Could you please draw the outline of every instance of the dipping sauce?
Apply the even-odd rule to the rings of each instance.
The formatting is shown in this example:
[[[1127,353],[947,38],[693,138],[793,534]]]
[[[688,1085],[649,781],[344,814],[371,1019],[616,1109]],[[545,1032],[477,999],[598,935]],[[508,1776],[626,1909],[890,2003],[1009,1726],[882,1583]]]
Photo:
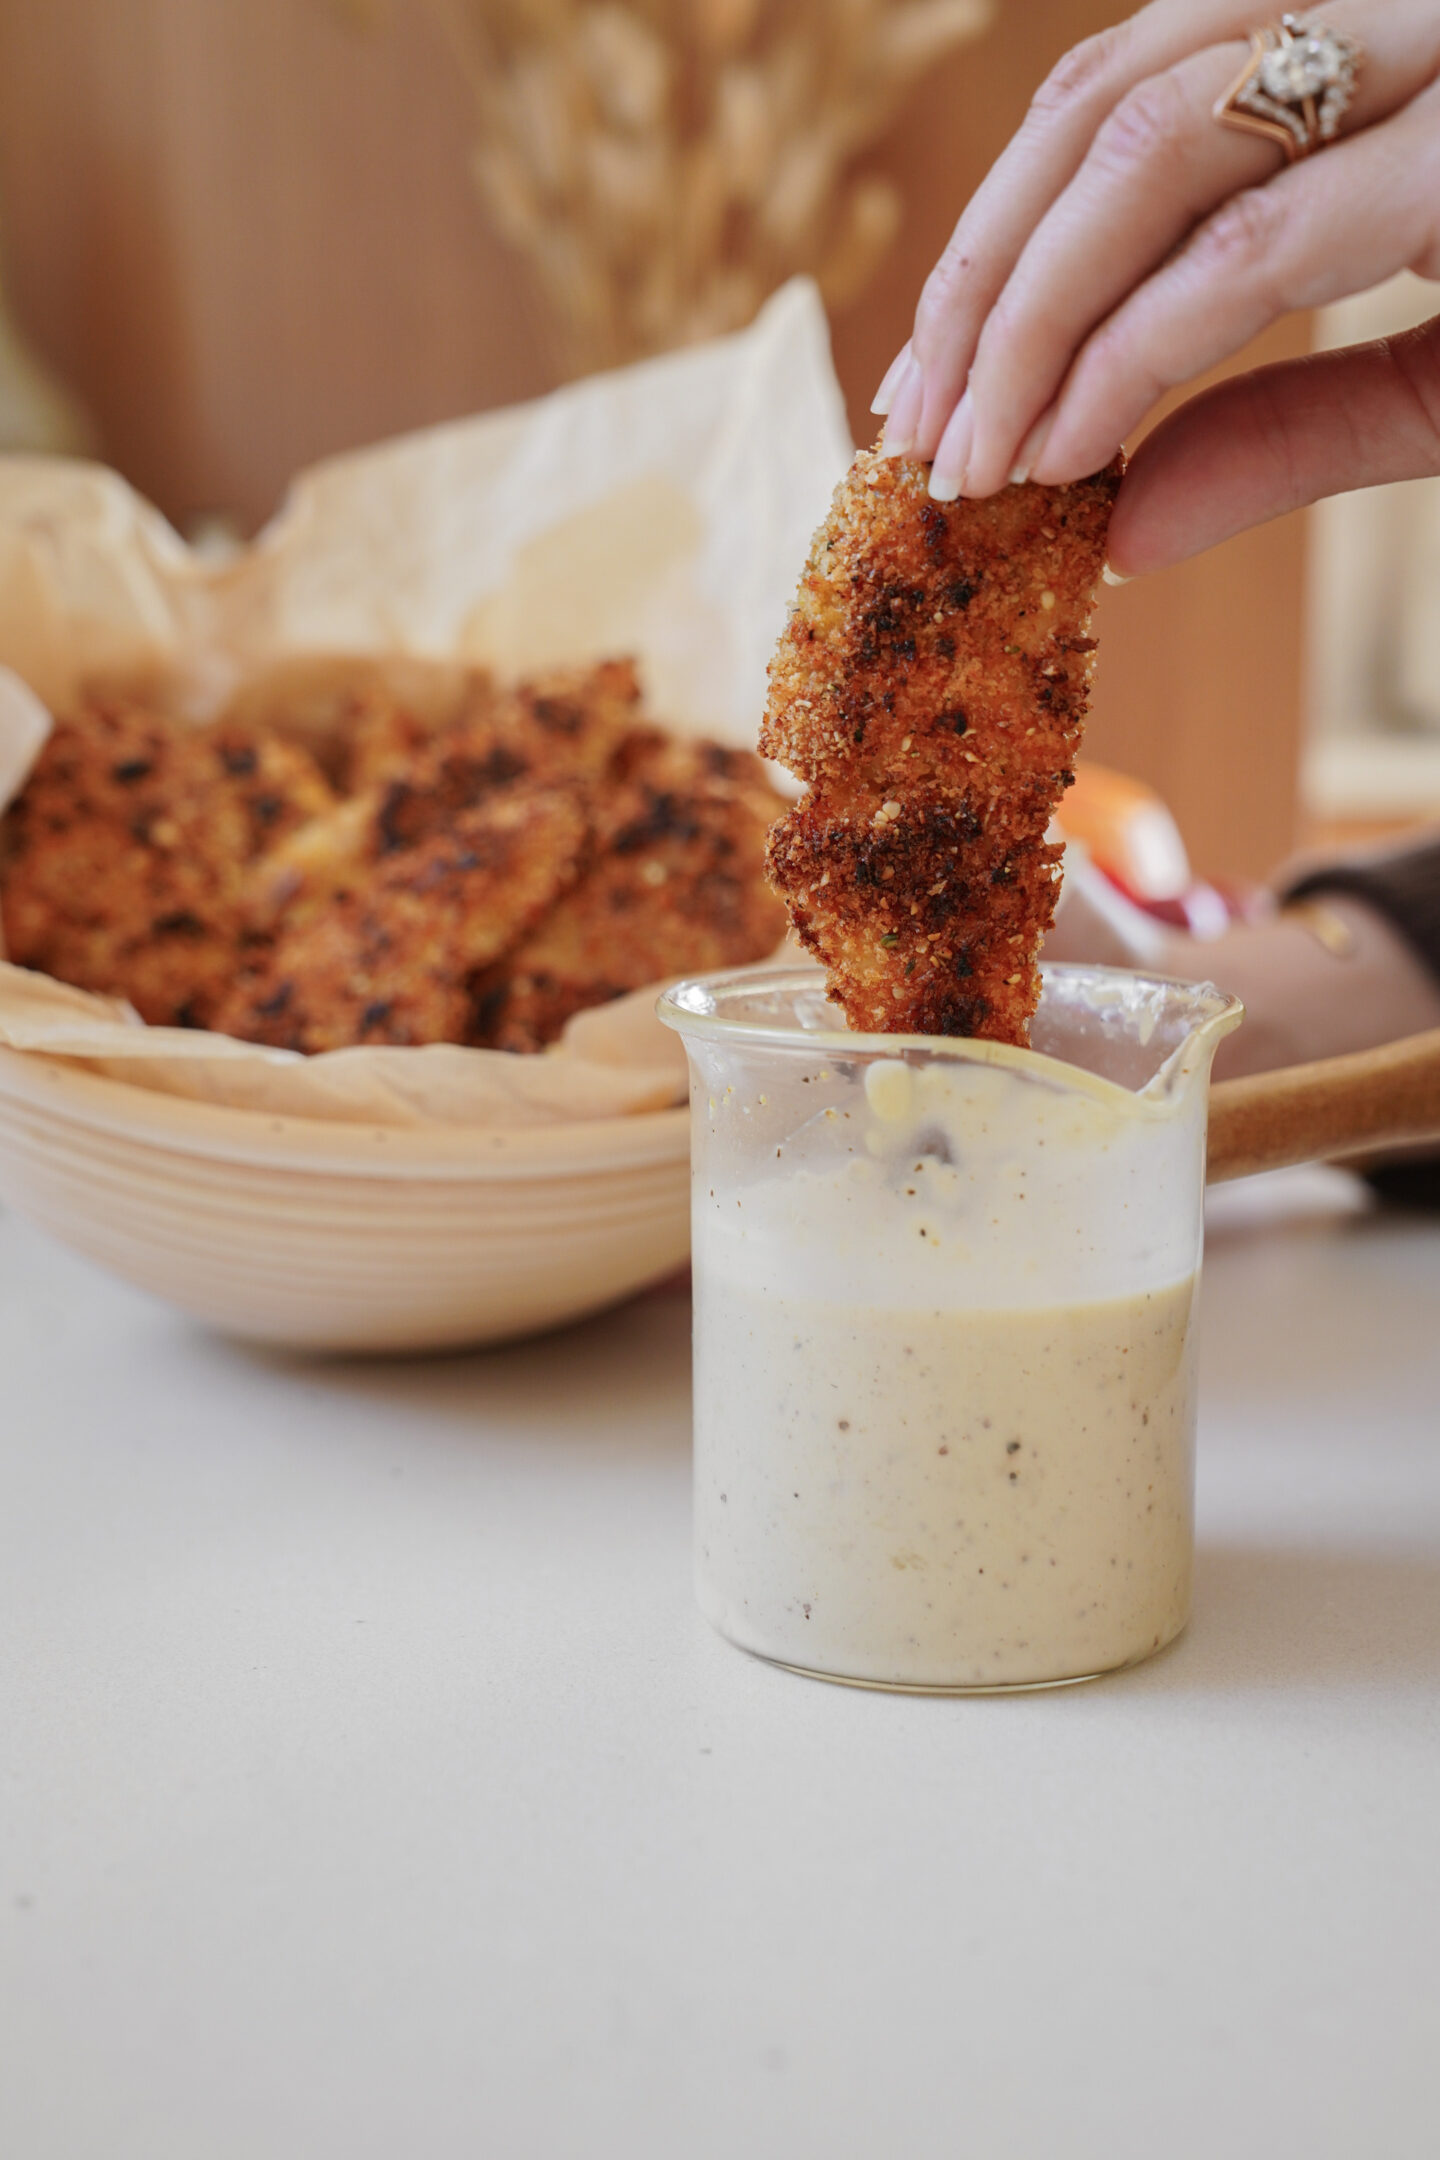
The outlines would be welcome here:
[[[712,1270],[696,1312],[696,1578],[702,1610],[730,1640],[790,1665],[855,1679],[912,1686],[1012,1686],[1099,1673],[1152,1654],[1183,1628],[1190,1608],[1194,1420],[1193,1279],[1128,1298],[1057,1308],[905,1311],[766,1294]]]
[[[811,971],[782,968],[682,985],[659,1009],[684,1036],[692,1070],[692,1257],[695,1299],[695,1511],[697,1592],[704,1614],[733,1642],[791,1668],[874,1686],[959,1691],[1058,1684],[1147,1658],[1185,1627],[1191,1597],[1197,1312],[1209,1061],[1240,1009],[1208,987],[1064,966],[1047,970],[1035,1051],[962,1039],[857,1035],[834,1028]]]

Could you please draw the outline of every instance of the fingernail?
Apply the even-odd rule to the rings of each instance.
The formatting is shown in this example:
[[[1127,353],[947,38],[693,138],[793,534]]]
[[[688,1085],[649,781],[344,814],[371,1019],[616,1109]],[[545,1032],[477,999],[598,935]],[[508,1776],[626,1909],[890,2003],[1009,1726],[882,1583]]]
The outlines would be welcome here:
[[[1023,485],[1027,482],[1045,447],[1055,423],[1056,412],[1053,406],[1036,422],[1022,444],[1014,465],[1007,476],[1011,485]]]
[[[924,386],[922,372],[912,357],[908,362],[897,387],[883,436],[882,454],[891,457],[904,457],[913,449],[916,428],[921,415]]]
[[[929,492],[933,499],[946,502],[955,500],[963,492],[967,475],[974,429],[973,407],[970,393],[967,389],[947,424],[936,451],[930,475]]]
[[[1120,587],[1132,581],[1132,575],[1116,571],[1108,562],[1103,565],[1102,574],[1103,581],[1107,586]]]
[[[892,397],[911,355],[911,344],[908,340],[885,373],[870,406],[872,414],[882,417],[888,415],[891,409]]]

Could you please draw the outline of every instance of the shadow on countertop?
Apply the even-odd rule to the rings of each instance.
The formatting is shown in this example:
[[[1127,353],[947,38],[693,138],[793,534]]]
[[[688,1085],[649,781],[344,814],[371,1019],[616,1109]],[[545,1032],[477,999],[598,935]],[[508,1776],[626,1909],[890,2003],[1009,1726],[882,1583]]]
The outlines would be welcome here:
[[[688,1278],[681,1277],[585,1321],[520,1341],[465,1352],[367,1358],[323,1356],[209,1339],[209,1355],[256,1365],[308,1392],[402,1414],[412,1438],[429,1431],[563,1445],[580,1439],[591,1453],[639,1454],[688,1450],[690,1437],[691,1315]]]
[[[1372,1685],[1381,1689],[1432,1684],[1440,1679],[1440,1555],[1412,1550],[1353,1552],[1332,1549],[1208,1544],[1198,1551],[1194,1609],[1191,1625],[1170,1652],[1120,1677],[1127,1688],[1148,1687],[1167,1693]]]

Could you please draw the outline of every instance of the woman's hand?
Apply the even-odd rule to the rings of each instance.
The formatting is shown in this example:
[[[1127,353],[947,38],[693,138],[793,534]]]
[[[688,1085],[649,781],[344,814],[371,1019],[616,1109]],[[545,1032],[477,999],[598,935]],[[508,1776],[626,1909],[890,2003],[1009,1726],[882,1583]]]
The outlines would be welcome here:
[[[1025,122],[967,208],[921,297],[913,335],[880,387],[888,450],[932,460],[932,494],[989,496],[1014,477],[1066,483],[1102,467],[1163,394],[1230,357],[1278,317],[1362,291],[1404,267],[1440,280],[1440,0],[1334,0],[1306,20],[1359,39],[1366,56],[1338,140],[1290,166],[1277,145],[1219,124],[1212,108],[1237,79],[1262,10],[1253,0],[1155,0],[1134,17],[1069,53],[1038,93]],[[1111,562],[1127,575],[1176,562],[1242,529],[1334,491],[1440,472],[1440,318],[1405,336],[1233,377],[1175,412],[1140,445],[1118,500],[1111,532]]]

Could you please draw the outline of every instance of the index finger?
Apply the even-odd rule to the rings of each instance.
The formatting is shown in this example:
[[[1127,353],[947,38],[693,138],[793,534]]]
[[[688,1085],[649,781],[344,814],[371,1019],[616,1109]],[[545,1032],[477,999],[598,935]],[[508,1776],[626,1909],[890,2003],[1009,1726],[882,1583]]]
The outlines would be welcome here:
[[[915,319],[912,353],[923,379],[923,394],[908,444],[887,441],[887,447],[931,459],[966,384],[981,330],[1035,228],[1078,171],[1099,125],[1122,97],[1138,83],[1208,45],[1246,34],[1255,12],[1254,0],[1154,0],[1137,14],[1073,48],[1057,64],[1036,93],[1024,122],[964,211],[948,245],[924,286]]]

